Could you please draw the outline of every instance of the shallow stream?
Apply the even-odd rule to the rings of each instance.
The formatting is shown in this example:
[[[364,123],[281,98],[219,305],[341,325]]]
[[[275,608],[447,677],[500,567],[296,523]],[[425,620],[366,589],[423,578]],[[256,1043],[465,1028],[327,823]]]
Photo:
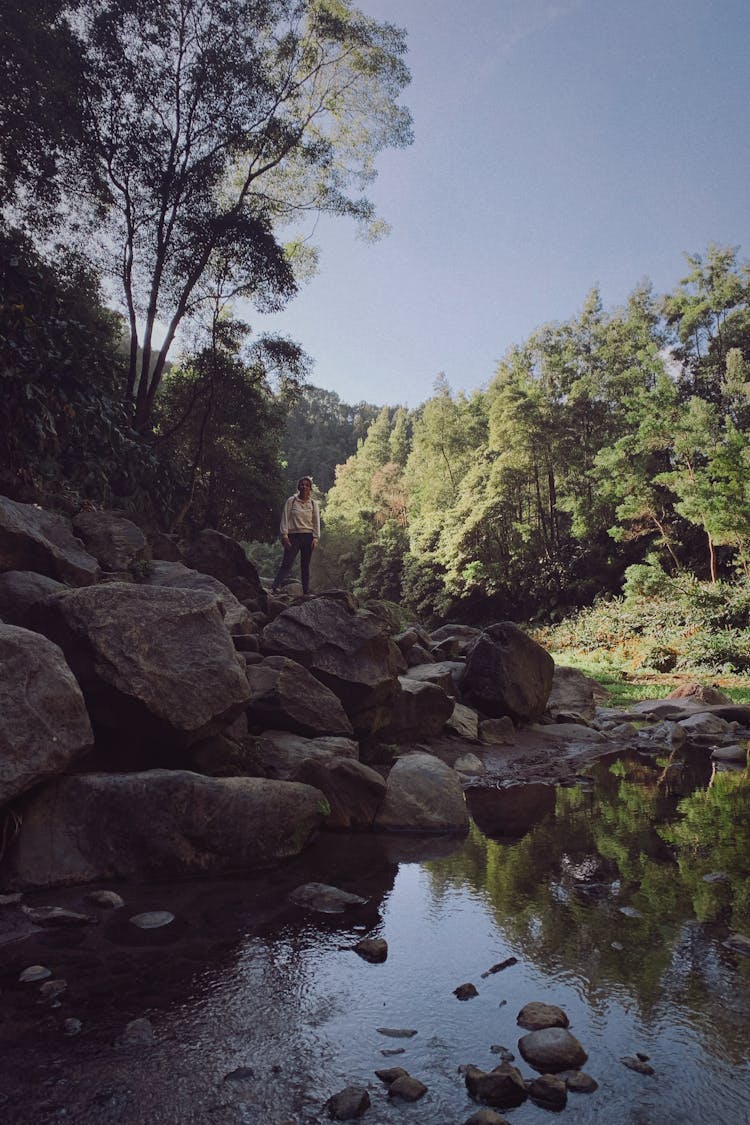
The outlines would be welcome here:
[[[474,825],[467,840],[326,836],[296,862],[252,879],[173,886],[113,887],[127,900],[125,909],[100,913],[99,925],[49,930],[0,949],[0,1097],[3,1122],[152,1125],[266,1125],[326,1122],[325,1099],[348,1084],[368,1087],[372,1104],[363,1122],[461,1125],[478,1107],[467,1095],[460,1067],[471,1062],[488,1071],[501,1060],[492,1047],[511,1050],[525,1078],[535,1074],[518,1053],[517,1011],[532,999],[560,1005],[589,1057],[583,1069],[600,1084],[594,1094],[570,1094],[561,1119],[580,1125],[683,1125],[687,1120],[742,1125],[750,1121],[750,960],[723,944],[734,931],[750,935],[750,784],[746,770],[711,774],[705,750],[669,762],[635,756],[600,761],[579,784],[529,802],[516,838],[489,838]],[[288,890],[313,879],[368,897],[368,903],[339,915],[311,914],[287,901]],[[375,1070],[400,1065],[428,1086],[428,1094],[414,1104],[390,1100]],[[37,961],[68,982],[57,1008],[39,999],[38,986],[18,983],[18,972]],[[368,964],[350,948],[364,935],[385,937],[390,952],[384,964]],[[91,911],[80,888],[29,896],[25,901]],[[143,910],[170,910],[176,921],[156,931],[138,931],[127,919]],[[503,1113],[513,1125],[549,1122],[549,1111],[529,1101]],[[128,1020],[148,1017],[154,1042],[118,1046]],[[620,1061],[640,1051],[656,1073],[636,1073]],[[479,995],[462,1003],[452,990],[470,981]],[[62,1028],[67,1018],[81,1020],[81,1033],[67,1037]],[[416,1030],[411,1038],[386,1037],[377,1028]],[[483,978],[482,974],[511,957],[516,962]],[[488,828],[487,797],[477,819]]]

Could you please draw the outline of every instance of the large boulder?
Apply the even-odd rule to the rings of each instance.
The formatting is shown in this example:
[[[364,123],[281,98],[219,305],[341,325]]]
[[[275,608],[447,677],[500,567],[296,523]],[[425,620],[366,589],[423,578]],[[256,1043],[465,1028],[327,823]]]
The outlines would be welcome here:
[[[248,718],[255,728],[287,730],[312,738],[321,735],[339,735],[350,736],[354,733],[351,723],[338,697],[301,665],[285,657],[274,656],[247,667],[247,676],[251,691]]]
[[[129,520],[111,512],[95,510],[87,510],[79,513],[73,518],[73,527],[76,533],[83,541],[87,549],[97,560],[104,570],[115,572],[127,571],[134,563],[148,556],[148,545],[142,530]]]
[[[404,669],[403,657],[379,620],[370,614],[353,610],[344,598],[319,596],[288,608],[267,625],[263,632],[262,651],[268,655],[285,656],[301,664],[338,696],[351,720],[357,737],[374,733],[389,722],[392,706],[399,689],[396,676]]]
[[[205,590],[215,595],[223,613],[226,627],[233,635],[254,633],[256,628],[250,612],[224,584],[210,575],[201,573],[179,562],[155,561],[148,567],[141,581],[146,586],[193,590]]]
[[[35,606],[36,628],[58,644],[80,683],[94,727],[126,732],[134,740],[155,740],[167,746],[184,747],[226,727],[246,707],[251,695],[244,664],[236,654],[214,595],[207,591],[146,587],[125,583],[110,583],[58,593]]]
[[[412,681],[431,683],[439,687],[454,700],[459,698],[460,694],[459,684],[465,673],[465,665],[464,661],[445,660],[410,666],[405,674]]]
[[[411,679],[407,676],[402,676],[397,679],[401,689],[395,698],[390,721],[387,726],[377,733],[380,740],[397,744],[430,738],[440,733],[453,712],[454,702],[440,687],[427,681]]]
[[[46,576],[30,571],[8,571],[0,574],[0,619],[9,624],[28,627],[32,607],[49,595],[65,588],[64,584]]]
[[[74,536],[70,521],[66,518],[43,510],[32,504],[25,504],[0,496],[0,571],[21,570],[33,571],[75,586],[83,586],[97,582],[100,572],[96,559],[85,551],[80,540]]]
[[[12,625],[0,625],[0,807],[37,784],[63,772],[81,755],[93,747],[93,733],[81,691],[59,647],[41,635]]]
[[[359,750],[357,742],[351,739],[339,736],[325,736],[314,738],[308,738],[286,731],[266,730],[258,742],[262,768],[266,776],[274,779],[287,780],[295,776],[303,762],[309,759],[324,763],[340,758],[358,760]]]
[[[502,622],[488,627],[475,641],[468,652],[462,691],[467,700],[480,711],[491,717],[509,716],[516,721],[531,721],[540,717],[544,711],[552,687],[554,664],[552,657],[517,626],[510,622]]]
[[[125,774],[85,774],[61,778],[42,789],[26,806],[21,830],[7,863],[9,884],[20,889],[84,883],[101,880],[214,876],[220,873],[267,867],[299,853],[322,823],[327,810],[322,794],[309,786],[257,778],[211,778],[180,770],[154,770]]]
[[[374,827],[381,831],[397,831],[457,833],[467,833],[469,826],[469,819],[460,779],[456,772],[433,755],[415,751],[397,759],[388,775],[385,799],[377,816]]]
[[[561,717],[578,716],[589,721],[594,718],[597,706],[605,704],[610,697],[610,693],[595,680],[576,669],[555,664],[551,689],[547,702],[546,711],[555,720]]]
[[[265,607],[267,598],[257,571],[238,542],[223,534],[211,529],[204,529],[189,546],[186,552],[185,560],[189,566],[202,573],[216,578],[232,591],[238,599],[244,602],[252,602],[261,608]]]
[[[319,758],[303,759],[292,779],[310,785],[322,792],[328,801],[331,811],[325,823],[326,829],[363,830],[371,829],[386,792],[386,782],[377,771],[354,759],[337,757],[326,760]]]

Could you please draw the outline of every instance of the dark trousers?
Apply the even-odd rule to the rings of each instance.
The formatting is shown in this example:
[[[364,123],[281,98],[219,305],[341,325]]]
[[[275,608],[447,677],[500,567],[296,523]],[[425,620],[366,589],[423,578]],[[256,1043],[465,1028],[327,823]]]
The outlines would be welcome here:
[[[273,583],[273,588],[277,589],[289,576],[298,552],[300,555],[301,580],[304,594],[309,593],[309,580],[310,564],[313,548],[313,533],[290,533],[288,537],[290,542],[289,546],[285,547],[282,561]]]

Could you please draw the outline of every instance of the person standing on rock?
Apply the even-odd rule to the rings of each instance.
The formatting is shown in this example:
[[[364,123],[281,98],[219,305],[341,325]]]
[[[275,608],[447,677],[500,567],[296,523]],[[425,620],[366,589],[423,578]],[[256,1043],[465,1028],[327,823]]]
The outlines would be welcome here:
[[[285,502],[282,512],[280,526],[280,536],[284,551],[282,561],[273,583],[273,593],[278,592],[279,588],[289,575],[298,552],[300,556],[301,579],[304,594],[309,594],[309,576],[311,555],[317,546],[320,536],[320,513],[318,501],[312,498],[312,479],[306,475],[298,480],[298,493],[289,497]]]

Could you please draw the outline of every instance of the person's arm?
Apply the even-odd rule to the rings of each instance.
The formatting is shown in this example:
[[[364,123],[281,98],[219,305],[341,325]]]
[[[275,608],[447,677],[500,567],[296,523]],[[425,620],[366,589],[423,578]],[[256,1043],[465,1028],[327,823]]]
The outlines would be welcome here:
[[[290,501],[288,498],[284,504],[282,510],[280,526],[280,537],[282,542],[285,546],[289,545],[288,533],[289,523],[289,513]]]

